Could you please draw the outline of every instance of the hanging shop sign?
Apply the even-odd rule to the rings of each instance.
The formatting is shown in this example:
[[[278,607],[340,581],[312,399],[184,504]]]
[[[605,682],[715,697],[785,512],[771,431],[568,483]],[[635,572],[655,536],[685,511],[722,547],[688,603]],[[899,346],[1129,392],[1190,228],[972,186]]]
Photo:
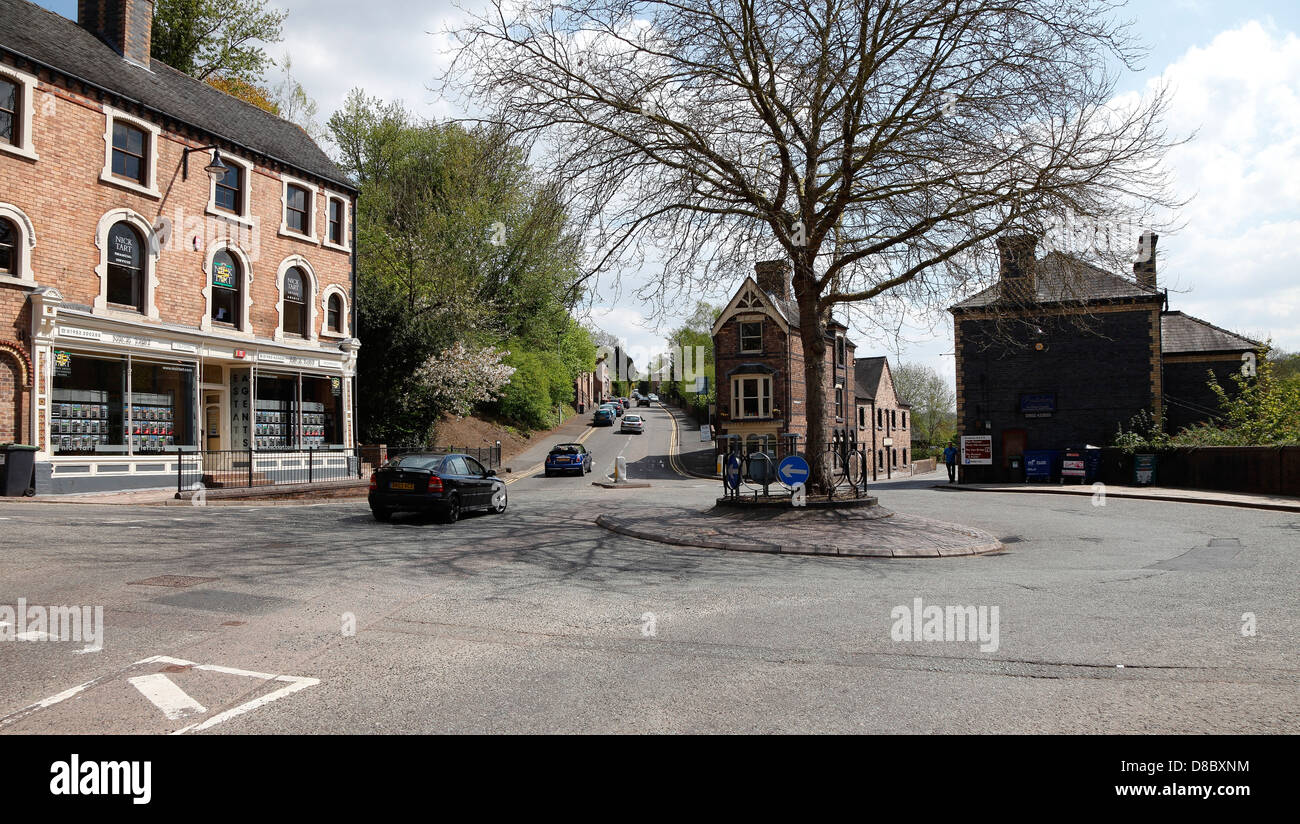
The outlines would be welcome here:
[[[331,392],[334,397],[340,396],[341,392],[341,381],[339,377],[332,377],[330,380]]]

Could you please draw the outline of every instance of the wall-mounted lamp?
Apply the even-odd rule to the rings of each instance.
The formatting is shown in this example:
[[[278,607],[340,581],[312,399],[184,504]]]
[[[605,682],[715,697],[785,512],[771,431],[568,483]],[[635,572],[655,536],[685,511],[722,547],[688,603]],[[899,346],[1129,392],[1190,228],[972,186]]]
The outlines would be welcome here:
[[[183,157],[182,180],[188,180],[188,158],[191,152],[206,151],[212,150],[211,162],[203,168],[213,181],[218,182],[223,179],[229,168],[222,162],[219,148],[215,146],[205,146],[201,147],[184,149]]]

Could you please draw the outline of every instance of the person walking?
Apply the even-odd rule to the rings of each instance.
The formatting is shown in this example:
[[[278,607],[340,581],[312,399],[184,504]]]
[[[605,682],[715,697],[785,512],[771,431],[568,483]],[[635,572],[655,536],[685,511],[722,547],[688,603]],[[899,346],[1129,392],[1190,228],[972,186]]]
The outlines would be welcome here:
[[[955,483],[957,466],[958,451],[951,442],[943,452],[943,458],[947,467],[949,483]]]

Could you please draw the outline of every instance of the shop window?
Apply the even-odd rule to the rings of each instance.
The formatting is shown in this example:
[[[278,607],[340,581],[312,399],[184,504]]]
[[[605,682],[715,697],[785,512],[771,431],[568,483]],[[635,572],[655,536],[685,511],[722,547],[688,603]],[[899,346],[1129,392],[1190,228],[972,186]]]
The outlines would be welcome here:
[[[309,279],[299,267],[292,267],[285,273],[284,280],[283,309],[283,331],[288,334],[294,334],[304,337],[308,337],[308,307],[311,297]]]
[[[0,275],[17,277],[20,271],[18,257],[21,251],[19,240],[20,236],[16,226],[9,220],[0,218]]]
[[[5,77],[0,76],[0,141],[12,146],[21,146],[21,137],[20,129],[22,122],[20,108],[22,98],[21,89],[18,83]]]
[[[288,230],[303,235],[308,235],[312,234],[311,221],[311,195],[306,187],[293,184],[286,184],[285,205],[285,222]]]
[[[196,427],[195,370],[194,365],[145,362],[132,359],[131,367],[129,423],[131,436],[131,451],[135,454],[147,454],[194,447]]]
[[[259,450],[280,450],[297,448],[299,441],[298,400],[298,381],[296,377],[265,376],[259,375],[256,382],[254,447]]]
[[[112,131],[112,174],[117,177],[132,181],[142,186],[148,186],[148,166],[149,136],[144,130],[122,121],[114,121]]]
[[[743,322],[739,324],[740,338],[740,352],[745,353],[759,353],[763,352],[762,337],[762,321],[757,322]]]
[[[55,455],[84,455],[98,453],[124,453],[127,448],[124,436],[127,417],[125,405],[127,374],[125,357],[91,356],[76,352],[55,350],[53,354],[53,373],[50,434],[51,447]]]
[[[333,333],[342,334],[342,298],[337,294],[333,294],[328,298],[327,305],[327,317],[326,321],[328,331]]]
[[[144,281],[145,277],[143,240],[135,228],[123,221],[113,225],[108,234],[107,265],[107,302],[127,307],[143,312]]]
[[[211,285],[211,318],[214,322],[239,328],[242,305],[243,272],[236,258],[224,249],[214,253],[212,262]]]
[[[321,448],[331,446],[340,446],[344,443],[342,425],[342,379],[338,377],[316,377],[302,376],[302,402],[301,445],[306,448]]]
[[[237,215],[242,214],[244,200],[243,193],[243,188],[245,180],[245,169],[229,162],[225,176],[215,182],[214,203],[217,208]]]

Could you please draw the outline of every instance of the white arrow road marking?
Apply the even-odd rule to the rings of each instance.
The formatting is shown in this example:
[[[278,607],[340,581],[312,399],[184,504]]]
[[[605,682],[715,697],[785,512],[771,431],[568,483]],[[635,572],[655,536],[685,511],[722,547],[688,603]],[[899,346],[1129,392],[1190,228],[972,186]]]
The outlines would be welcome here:
[[[192,714],[206,713],[207,709],[182,690],[164,674],[156,673],[132,678],[127,680],[143,695],[160,709],[169,720],[178,720]]]

